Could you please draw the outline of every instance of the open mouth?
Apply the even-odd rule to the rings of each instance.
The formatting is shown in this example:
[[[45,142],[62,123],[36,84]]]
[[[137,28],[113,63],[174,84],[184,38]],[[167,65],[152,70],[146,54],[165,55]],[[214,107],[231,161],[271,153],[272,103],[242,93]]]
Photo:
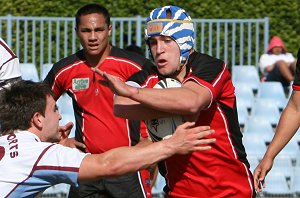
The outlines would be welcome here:
[[[90,44],[88,45],[90,49],[98,49],[98,44]]]
[[[163,59],[159,59],[157,62],[158,67],[159,66],[163,66],[167,64],[167,60]]]

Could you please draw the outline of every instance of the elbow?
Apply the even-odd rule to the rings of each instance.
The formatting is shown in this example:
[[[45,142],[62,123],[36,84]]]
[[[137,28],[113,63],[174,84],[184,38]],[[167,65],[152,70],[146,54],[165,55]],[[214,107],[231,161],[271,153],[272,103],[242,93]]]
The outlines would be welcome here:
[[[195,102],[189,101],[182,103],[177,106],[182,110],[184,110],[184,112],[182,113],[190,115],[193,114],[197,114],[200,110],[199,111],[199,107]]]
[[[184,114],[191,115],[198,115],[203,109],[207,108],[210,102],[209,101],[197,100],[189,100],[183,103],[179,104],[180,109],[184,109]]]

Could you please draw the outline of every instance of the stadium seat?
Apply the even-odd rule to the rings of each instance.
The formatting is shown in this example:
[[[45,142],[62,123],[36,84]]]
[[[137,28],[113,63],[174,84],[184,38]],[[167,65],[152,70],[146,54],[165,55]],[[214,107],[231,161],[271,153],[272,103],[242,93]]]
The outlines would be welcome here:
[[[261,160],[267,148],[267,147],[263,141],[252,141],[249,139],[243,139],[243,144],[245,148],[245,150],[248,156],[255,156],[260,160]]]
[[[257,96],[258,99],[265,98],[267,99],[274,104],[281,110],[284,109],[287,103],[287,99],[282,85],[280,82],[263,82],[259,84],[259,86]]]
[[[41,75],[41,80],[44,80],[51,68],[52,68],[53,64],[49,63],[47,64],[42,64],[41,67],[41,74],[40,77]]]
[[[276,157],[274,160],[273,164],[272,171],[276,172],[279,171],[288,179],[289,177],[289,181],[293,176],[294,172],[293,173],[294,169],[292,168],[294,168],[293,164],[292,159],[289,155],[285,155],[285,154],[280,152]]]
[[[271,123],[274,128],[277,126],[280,116],[280,112],[276,105],[275,106],[273,100],[263,98],[259,99],[257,97],[257,99],[253,105],[253,108],[251,114],[252,117],[260,116],[262,119],[266,119],[267,120]]]
[[[248,112],[251,112],[252,107],[255,100],[255,97],[251,88],[248,84],[244,83],[236,83],[235,86],[235,92],[237,100],[237,105],[238,107],[245,106],[247,108]]]
[[[238,117],[239,123],[241,128],[245,128],[244,127],[248,119],[249,115],[248,111],[246,106],[239,106],[237,107]]]
[[[259,85],[260,82],[259,77],[258,68],[252,65],[240,65],[238,66],[232,66],[232,80],[235,86],[238,83],[242,82],[248,84],[248,86],[250,86],[254,92],[255,93],[257,92]]]
[[[39,82],[40,80],[39,75],[38,77],[38,72],[36,67],[35,64],[31,63],[20,63],[21,75],[22,79],[25,80],[31,80],[35,82]]]
[[[300,165],[299,167],[295,167],[294,170],[294,176],[293,174],[291,189],[297,196],[298,198],[300,195]]]
[[[155,184],[152,189],[152,191],[151,189],[153,197],[157,197],[162,198],[164,197],[164,193],[163,189],[165,185],[165,180],[163,176],[158,172],[156,179]]]
[[[267,196],[283,196],[283,197],[287,196],[291,196],[293,195],[293,191],[291,190],[289,186],[286,178],[284,174],[279,170],[275,168],[268,173],[268,174],[265,179],[266,184],[266,188],[263,189],[263,193]]]
[[[270,120],[265,119],[265,117],[259,115],[257,116],[249,116],[249,117],[246,123],[244,133],[248,133],[252,134],[261,135],[264,133],[268,133],[267,134],[272,136],[273,138],[274,132],[274,131],[270,122],[268,121]]]
[[[250,171],[253,173],[255,169],[259,163],[259,158],[255,155],[247,155],[247,159],[250,165]]]
[[[292,162],[293,166],[297,164],[298,157],[300,156],[300,152],[298,143],[294,141],[289,141],[287,145],[282,149],[278,155],[278,156],[282,156],[290,158]]]

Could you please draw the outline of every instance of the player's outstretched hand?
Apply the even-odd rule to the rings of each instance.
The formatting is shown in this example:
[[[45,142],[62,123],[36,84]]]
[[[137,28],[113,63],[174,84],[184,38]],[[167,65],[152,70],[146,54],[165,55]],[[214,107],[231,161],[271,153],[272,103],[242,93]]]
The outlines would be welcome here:
[[[187,154],[194,151],[204,151],[213,148],[209,145],[216,142],[216,138],[206,137],[214,133],[215,131],[209,128],[211,127],[207,126],[199,126],[195,127],[195,123],[193,122],[186,122],[178,126],[174,134],[168,139],[163,141],[170,141],[170,144],[175,147],[175,152],[178,154]]]
[[[68,138],[68,137],[70,133],[72,128],[73,128],[74,124],[71,122],[69,122],[63,126],[59,126],[59,129],[58,130],[60,134],[60,140],[62,140]]]
[[[263,158],[263,159],[255,169],[254,172],[254,186],[256,191],[258,192],[262,192],[263,188],[265,188],[266,184],[265,183],[265,178],[268,173],[271,169],[273,165],[273,160],[271,159]]]
[[[105,83],[116,95],[125,97],[129,97],[133,95],[134,94],[138,93],[138,88],[128,85],[125,83],[119,78],[102,71],[97,68],[92,68],[92,70],[102,76],[106,81],[106,83]],[[103,82],[102,83],[103,85]]]
[[[59,144],[73,148],[77,148],[81,149],[81,150],[86,148],[84,144],[75,140],[75,138],[68,138],[69,135],[74,124],[72,122],[68,122],[67,124],[63,126],[59,126],[59,131],[60,137]]]

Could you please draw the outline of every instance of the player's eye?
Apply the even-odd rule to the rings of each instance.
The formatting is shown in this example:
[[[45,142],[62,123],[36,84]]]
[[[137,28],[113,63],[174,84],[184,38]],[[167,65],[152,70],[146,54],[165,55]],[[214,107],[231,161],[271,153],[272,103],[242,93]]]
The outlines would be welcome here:
[[[55,105],[54,110],[54,112],[58,111],[59,109],[57,105]]]

